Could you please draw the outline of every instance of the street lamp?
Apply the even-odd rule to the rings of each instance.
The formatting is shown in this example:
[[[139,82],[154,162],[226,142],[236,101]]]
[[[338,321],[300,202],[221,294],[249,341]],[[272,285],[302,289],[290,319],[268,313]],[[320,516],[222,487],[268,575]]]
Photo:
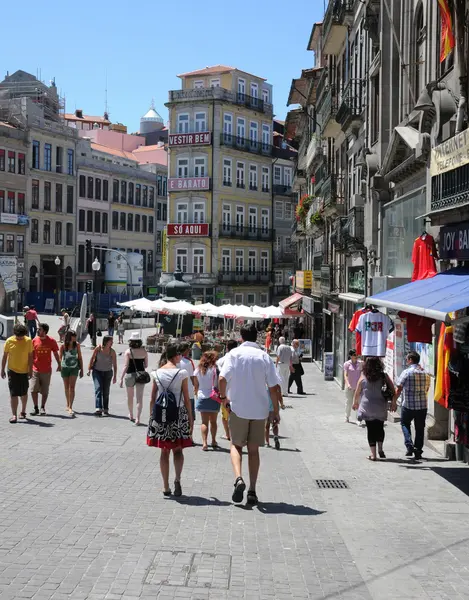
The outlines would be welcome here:
[[[60,272],[61,260],[57,255],[54,261],[54,262],[56,266],[56,298],[55,302],[56,314],[59,314],[60,291],[60,285],[61,281]]]
[[[97,304],[97,285],[98,273],[101,267],[101,264],[96,256],[92,264],[92,268],[94,276],[93,295],[93,311],[94,317],[93,330],[93,334],[92,343],[95,348],[97,344],[97,312],[98,308]]]

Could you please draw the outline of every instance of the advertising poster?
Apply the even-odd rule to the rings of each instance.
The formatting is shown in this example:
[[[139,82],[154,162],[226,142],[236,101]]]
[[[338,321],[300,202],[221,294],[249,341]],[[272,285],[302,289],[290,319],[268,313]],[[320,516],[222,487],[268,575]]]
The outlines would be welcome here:
[[[3,283],[6,292],[8,293],[16,291],[18,289],[17,278],[17,258],[14,256],[0,256],[0,278]]]
[[[310,339],[300,339],[299,342],[299,347],[300,351],[303,355],[303,359],[306,359],[311,360],[312,356],[312,340]]]
[[[395,344],[395,333],[394,331],[389,334],[386,343],[386,352],[384,360],[384,365],[386,374],[390,377],[393,382],[395,378],[395,374],[394,370],[395,366],[394,364]]]

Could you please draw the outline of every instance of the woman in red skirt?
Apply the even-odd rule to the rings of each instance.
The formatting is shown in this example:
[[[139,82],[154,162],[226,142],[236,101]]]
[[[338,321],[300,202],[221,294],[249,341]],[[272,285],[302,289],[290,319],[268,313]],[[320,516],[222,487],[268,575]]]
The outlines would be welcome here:
[[[178,367],[181,357],[177,344],[169,344],[166,349],[166,363],[156,371],[152,372],[153,384],[150,407],[150,419],[147,437],[147,445],[161,448],[160,467],[164,485],[163,493],[165,497],[171,496],[171,490],[169,486],[170,454],[172,450],[175,470],[174,491],[174,496],[180,497],[182,493],[180,480],[184,462],[183,448],[193,446],[192,439],[193,418],[188,388],[188,375],[187,371]],[[177,420],[169,423],[156,422],[153,418],[153,408],[157,397],[166,390],[172,392],[178,404],[179,412]]]

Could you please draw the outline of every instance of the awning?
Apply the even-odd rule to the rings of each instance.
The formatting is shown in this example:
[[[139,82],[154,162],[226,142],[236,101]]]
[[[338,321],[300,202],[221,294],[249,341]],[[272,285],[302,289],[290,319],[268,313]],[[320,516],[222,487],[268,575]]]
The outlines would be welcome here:
[[[446,321],[450,319],[449,313],[469,307],[469,269],[457,268],[438,274],[432,278],[409,283],[367,298],[365,303],[388,308],[394,310],[403,311],[441,321]]]
[[[283,309],[286,309],[292,306],[302,300],[303,296],[303,295],[299,293],[295,293],[289,297],[279,302],[279,306]]]
[[[362,294],[348,293],[338,294],[339,299],[344,301],[348,301],[356,304],[363,303],[366,297]]]

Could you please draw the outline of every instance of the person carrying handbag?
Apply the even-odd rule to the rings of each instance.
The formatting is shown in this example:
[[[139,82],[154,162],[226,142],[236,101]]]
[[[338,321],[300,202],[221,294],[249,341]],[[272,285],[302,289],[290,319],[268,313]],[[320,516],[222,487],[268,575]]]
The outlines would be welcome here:
[[[196,410],[200,412],[202,423],[201,427],[202,443],[202,451],[208,451],[208,436],[209,424],[212,440],[211,446],[215,450],[219,448],[218,444],[216,440],[217,428],[217,420],[221,405],[217,388],[218,382],[218,376],[216,363],[218,356],[217,352],[213,351],[207,351],[202,356],[195,372],[199,386],[196,404]]]
[[[124,356],[125,359],[124,368],[121,375],[120,387],[126,386],[129,412],[128,418],[131,422],[135,422],[136,426],[140,425],[143,406],[143,398],[145,385],[150,382],[150,377],[146,370],[148,366],[148,354],[142,344],[142,340],[139,332],[133,332],[130,337],[129,342],[129,349],[125,351]],[[134,397],[136,394],[136,404],[137,412],[135,420],[134,418]]]
[[[113,339],[111,336],[104,336],[102,345],[97,346],[94,351],[91,358],[88,369],[88,377],[92,374],[95,390],[95,416],[109,416],[109,400],[111,381],[115,384],[117,376],[117,363],[116,352],[112,349]]]

